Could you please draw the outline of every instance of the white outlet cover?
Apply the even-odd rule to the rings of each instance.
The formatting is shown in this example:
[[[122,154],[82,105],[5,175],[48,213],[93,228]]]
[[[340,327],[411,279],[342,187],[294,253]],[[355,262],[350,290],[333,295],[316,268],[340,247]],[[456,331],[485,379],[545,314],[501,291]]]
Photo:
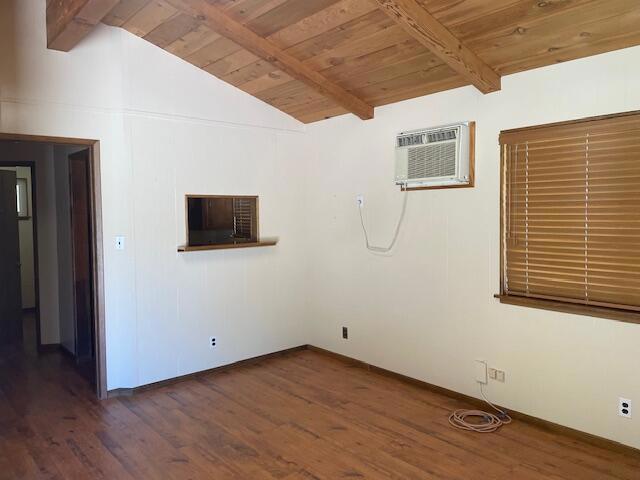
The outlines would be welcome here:
[[[357,204],[359,207],[363,207],[364,205],[364,195],[361,194],[356,196],[356,200]]]
[[[487,363],[483,360],[476,360],[475,365],[475,377],[477,382],[483,384],[488,384],[487,367]]]
[[[124,250],[125,248],[125,237],[123,236],[116,236],[115,239],[115,248],[118,250]]]
[[[618,415],[625,418],[632,418],[632,404],[631,400],[620,397],[619,400],[618,411]],[[624,413],[623,409],[627,411],[627,413]]]

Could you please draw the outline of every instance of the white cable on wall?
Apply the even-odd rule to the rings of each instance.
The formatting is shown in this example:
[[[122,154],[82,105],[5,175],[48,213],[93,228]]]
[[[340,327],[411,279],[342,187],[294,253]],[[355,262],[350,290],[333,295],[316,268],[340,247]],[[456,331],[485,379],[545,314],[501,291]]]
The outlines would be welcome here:
[[[395,245],[398,238],[402,223],[405,215],[408,195],[408,191],[405,187],[400,216],[391,242],[388,247],[375,246],[370,244],[368,235],[364,221],[362,211],[363,207],[361,203],[358,206],[361,224],[364,233],[366,248],[371,251],[377,253],[387,253],[391,251]]]

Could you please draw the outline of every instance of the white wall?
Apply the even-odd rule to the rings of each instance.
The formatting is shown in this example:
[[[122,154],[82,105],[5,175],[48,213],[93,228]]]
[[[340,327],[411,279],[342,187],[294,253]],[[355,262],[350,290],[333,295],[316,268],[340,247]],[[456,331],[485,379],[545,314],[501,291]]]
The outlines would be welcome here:
[[[307,152],[302,125],[292,118],[222,82],[121,29],[99,26],[70,54],[45,49],[45,2],[40,0],[0,1],[0,132],[100,139],[104,244],[108,389],[132,387],[306,343],[304,324],[304,302],[305,234],[298,221],[304,214],[305,182],[300,178],[304,167],[300,152]],[[184,193],[251,193],[261,195],[261,233],[282,237],[279,246],[264,249],[178,254],[175,248],[184,241]],[[114,236],[126,236],[126,250],[115,251]],[[218,336],[218,346],[214,351],[208,348],[208,336]],[[48,305],[51,312],[58,312],[58,305]]]
[[[134,288],[138,368],[138,383],[147,383],[286,348],[304,343],[304,263],[299,260],[305,250],[305,232],[300,228],[298,219],[304,216],[305,183],[301,176],[300,152],[305,151],[306,137],[301,134],[302,126],[290,117],[123,31],[125,127],[130,159],[131,204],[121,206],[132,211],[129,254],[135,257]],[[176,247],[186,241],[184,211],[186,193],[199,194],[256,194],[260,196],[260,230],[262,236],[280,236],[282,241],[274,248],[177,254]],[[210,335],[217,338],[217,350],[211,351],[207,345]]]
[[[305,343],[303,330],[305,289],[304,276],[305,232],[299,228],[299,219],[304,217],[304,182],[297,177],[299,163],[296,148],[304,149],[300,136],[262,131],[247,132],[234,128],[151,119],[135,118],[129,122],[132,141],[134,192],[135,275],[138,365],[140,378],[151,381],[209,368],[214,357],[220,364]],[[176,246],[185,242],[184,196],[188,193],[244,194],[260,194],[261,236],[280,236],[280,243],[274,248],[176,254]],[[212,353],[206,345],[210,335],[217,338],[216,352]]]
[[[630,421],[617,416],[617,397],[640,398],[640,384],[636,373],[640,364],[640,325],[499,304],[492,296],[499,291],[499,157],[498,135],[501,130],[640,108],[640,47],[506,77],[501,92],[484,96],[468,87],[376,109],[376,120],[361,122],[348,116],[314,124],[309,130],[314,139],[317,154],[310,169],[310,240],[314,258],[312,277],[313,307],[308,318],[313,328],[309,338],[319,346],[460,392],[479,397],[474,378],[474,359],[481,358],[507,372],[506,384],[491,382],[487,394],[498,403],[535,416],[640,447],[638,420]],[[397,132],[465,120],[477,121],[477,188],[411,192],[404,225],[393,256],[376,256],[366,251],[355,201],[356,194],[365,194],[364,216],[374,243],[388,245],[400,211],[402,195],[393,184],[394,136]],[[342,325],[349,326],[350,340],[341,340]]]

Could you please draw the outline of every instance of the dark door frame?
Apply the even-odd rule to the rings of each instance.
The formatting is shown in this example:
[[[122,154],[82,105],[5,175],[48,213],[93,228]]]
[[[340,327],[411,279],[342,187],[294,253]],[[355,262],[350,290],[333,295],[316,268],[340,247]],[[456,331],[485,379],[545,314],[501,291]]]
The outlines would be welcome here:
[[[99,140],[4,133],[0,132],[0,140],[18,141],[27,142],[86,146],[90,149],[89,168],[90,183],[91,237],[91,252],[93,263],[93,280],[94,286],[93,297],[94,305],[93,320],[95,335],[94,344],[96,355],[96,394],[99,399],[107,399],[105,308],[104,279],[103,232],[100,163],[100,144]],[[34,232],[34,249],[37,240]],[[34,264],[37,264],[37,256],[34,256]],[[37,300],[37,312],[39,316],[39,304]],[[32,171],[32,176],[35,177],[35,167]],[[32,179],[32,189],[35,193],[34,184]],[[36,296],[39,294],[36,282]],[[20,163],[12,163],[13,166]]]

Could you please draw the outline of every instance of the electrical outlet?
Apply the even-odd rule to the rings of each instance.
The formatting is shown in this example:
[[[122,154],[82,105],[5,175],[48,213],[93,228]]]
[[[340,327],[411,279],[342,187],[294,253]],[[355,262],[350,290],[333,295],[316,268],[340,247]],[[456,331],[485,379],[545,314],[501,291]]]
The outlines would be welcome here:
[[[346,327],[342,327],[342,338],[344,339],[348,339],[348,328]]]
[[[118,250],[124,250],[125,248],[125,237],[123,236],[116,236],[115,239],[115,248]]]
[[[488,368],[488,378],[496,381],[503,382],[505,381],[505,372],[502,370],[497,369],[493,367],[489,367],[491,368]]]
[[[618,410],[618,415],[625,418],[632,418],[632,405],[631,400],[619,397],[619,401]]]
[[[476,373],[475,377],[477,382],[483,384],[488,384],[487,373],[487,365],[485,361],[481,360],[476,360],[475,366],[476,368]]]
[[[213,349],[216,347],[216,337],[209,337],[209,346],[212,350]]]
[[[364,205],[364,196],[360,194],[356,196],[356,201],[359,208],[362,208]]]

